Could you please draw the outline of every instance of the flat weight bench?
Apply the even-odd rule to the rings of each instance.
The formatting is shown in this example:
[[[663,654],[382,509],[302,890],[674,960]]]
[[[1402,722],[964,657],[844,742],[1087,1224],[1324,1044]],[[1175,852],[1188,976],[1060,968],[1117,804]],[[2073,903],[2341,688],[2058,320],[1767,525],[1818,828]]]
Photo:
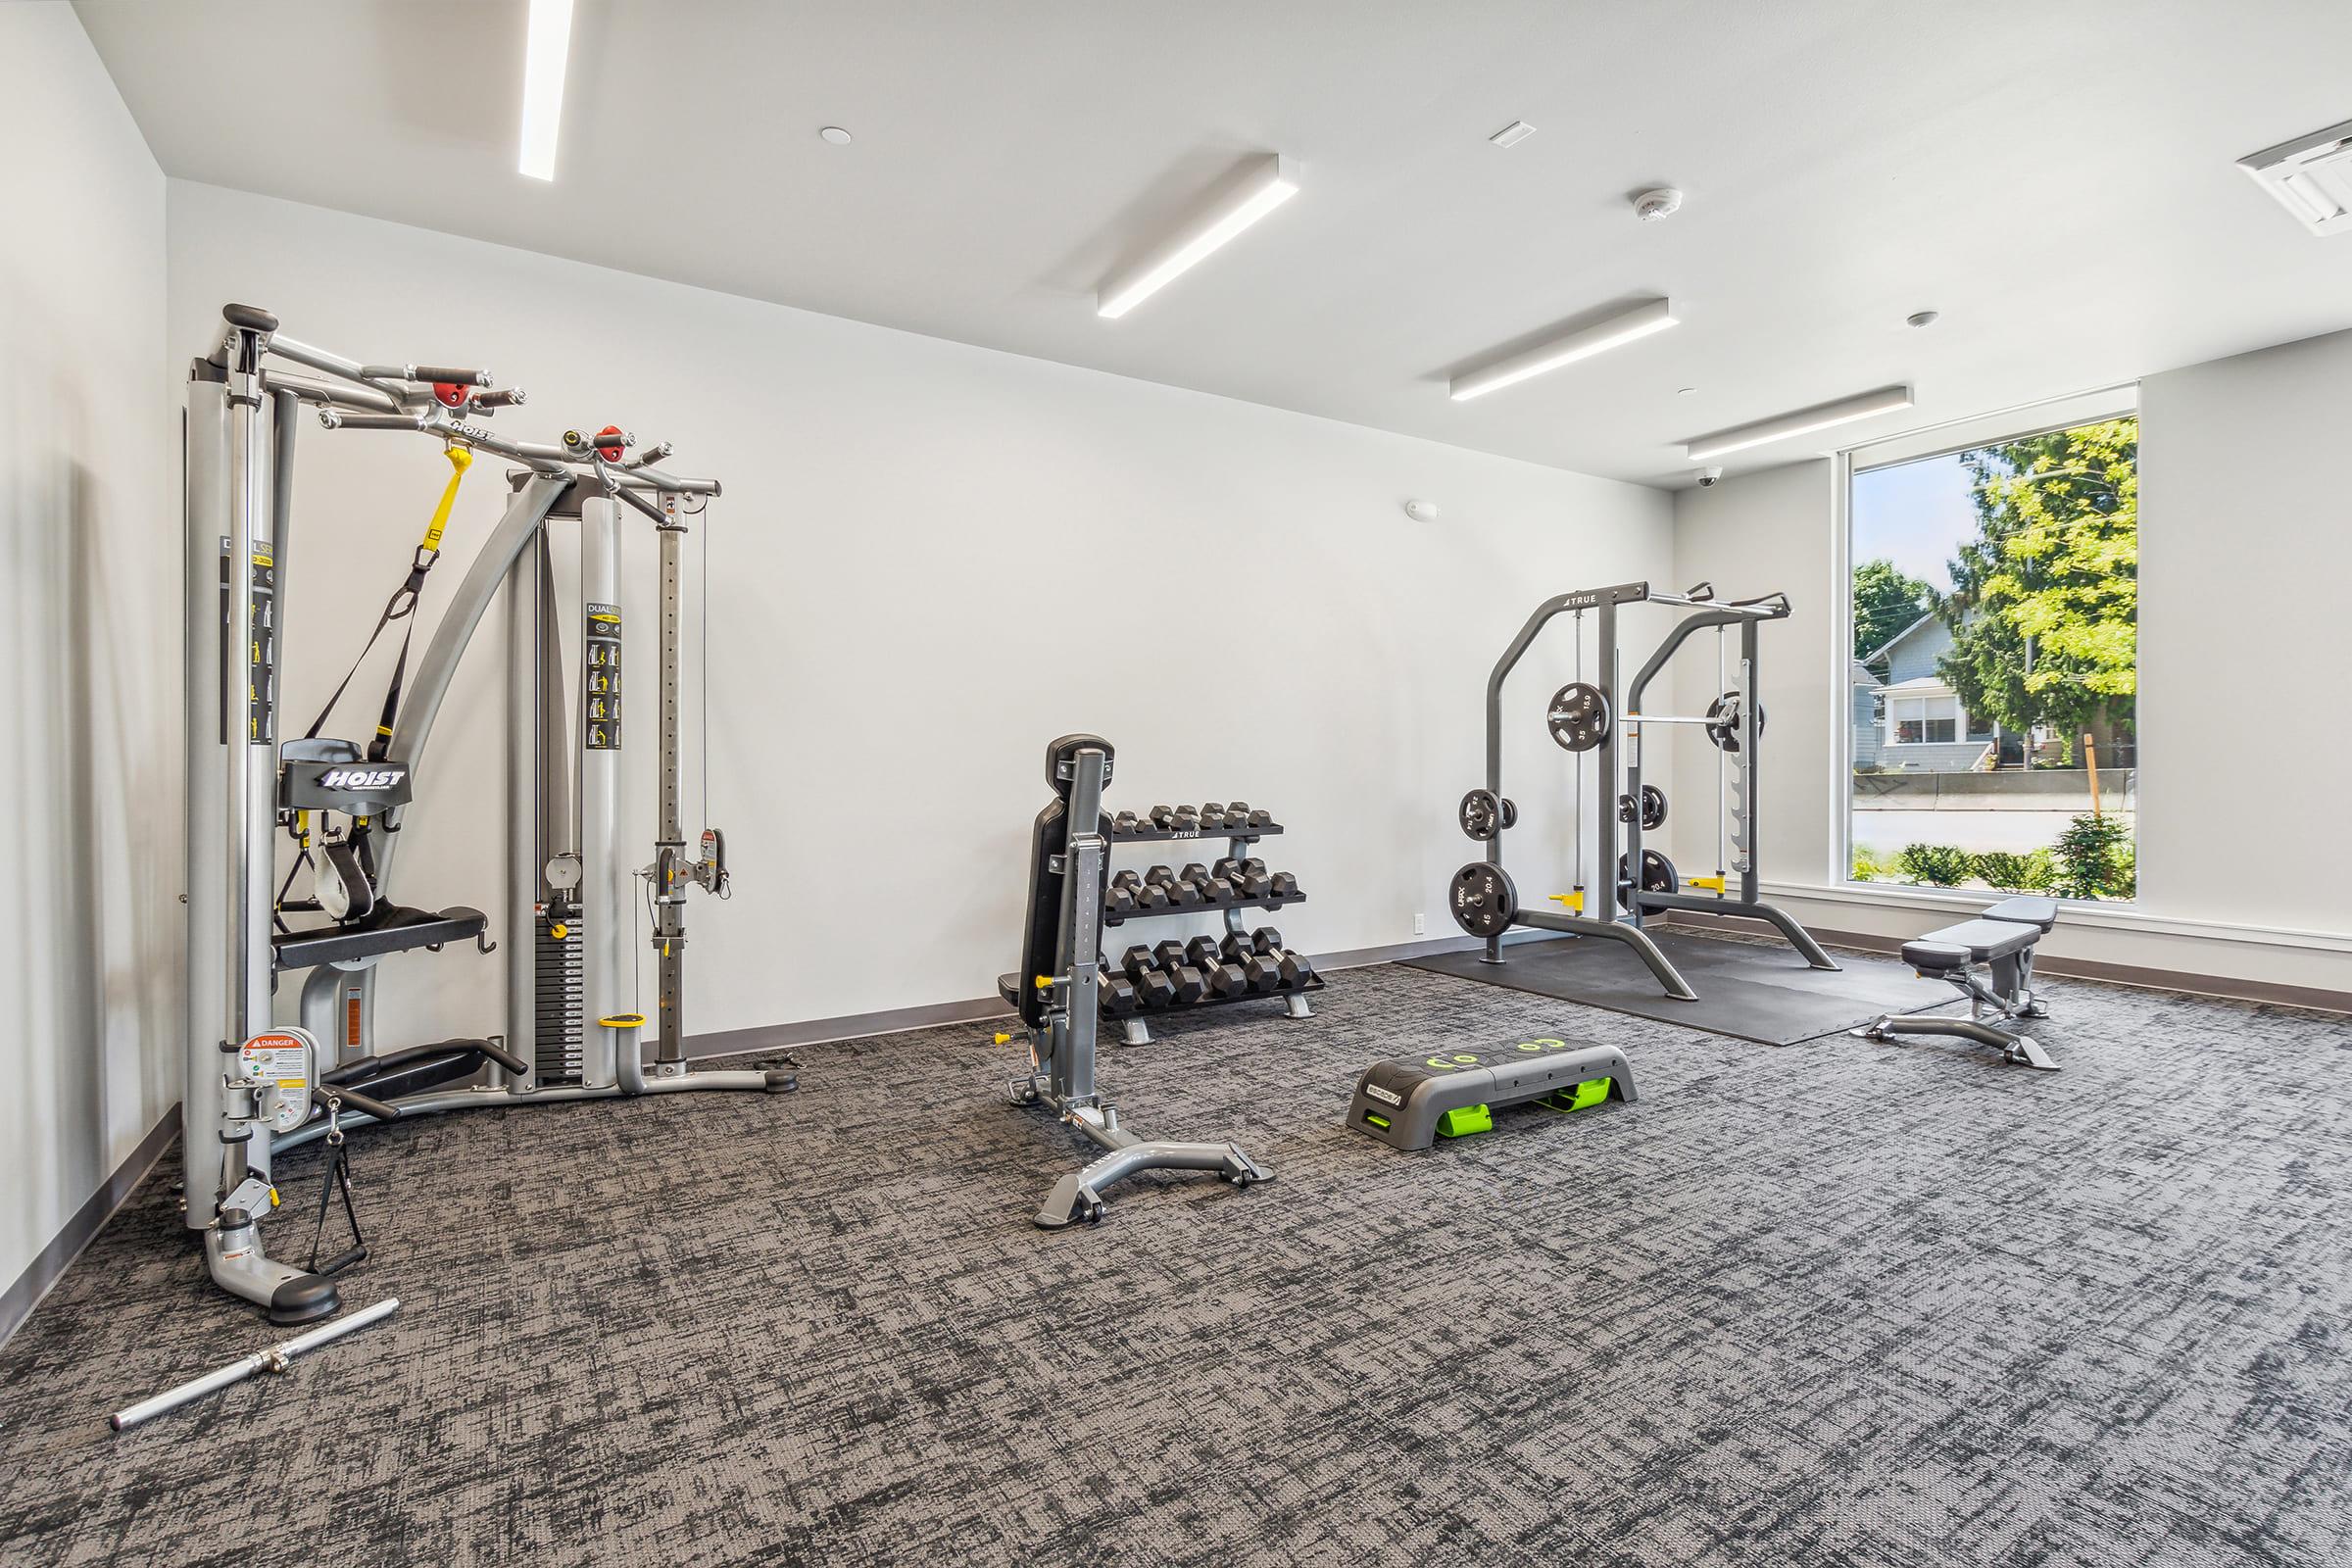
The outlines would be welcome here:
[[[1432,1149],[1436,1138],[1490,1130],[1494,1107],[1539,1101],[1561,1112],[1581,1109],[1611,1098],[1630,1102],[1637,1098],[1628,1060],[1618,1048],[1602,1045],[1576,1046],[1557,1038],[1543,1038],[1473,1052],[1445,1053],[1374,1063],[1358,1079],[1347,1123],[1393,1147],[1407,1151]]]
[[[2039,1045],[2015,1026],[2021,1020],[2047,1017],[2047,1009],[2032,993],[2034,945],[2057,923],[2056,901],[2038,897],[2014,897],[1987,907],[1981,916],[1932,932],[1901,947],[1901,956],[1921,977],[1946,980],[1971,1001],[1968,1018],[1928,1015],[1885,1015],[1853,1032],[1863,1038],[1886,1041],[1906,1035],[1939,1035],[1966,1039],[1998,1048],[2004,1060],[2047,1071],[2060,1070]]]

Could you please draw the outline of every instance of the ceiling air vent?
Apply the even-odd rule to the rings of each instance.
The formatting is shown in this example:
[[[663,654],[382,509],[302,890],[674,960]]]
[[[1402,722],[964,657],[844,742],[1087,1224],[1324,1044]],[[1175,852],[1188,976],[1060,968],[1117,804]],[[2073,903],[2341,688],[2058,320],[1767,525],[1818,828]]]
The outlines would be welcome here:
[[[2352,231],[2352,121],[2271,148],[2239,160],[2238,165],[2313,232],[2323,236]]]

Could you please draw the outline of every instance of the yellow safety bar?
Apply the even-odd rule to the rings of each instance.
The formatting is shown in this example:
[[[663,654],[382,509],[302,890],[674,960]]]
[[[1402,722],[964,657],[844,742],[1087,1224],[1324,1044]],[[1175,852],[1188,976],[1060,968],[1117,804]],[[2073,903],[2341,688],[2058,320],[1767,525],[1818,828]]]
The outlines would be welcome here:
[[[1585,909],[1585,894],[1581,889],[1570,893],[1549,896],[1551,901],[1561,903],[1572,911],[1580,913]]]
[[[1697,877],[1682,877],[1685,886],[1708,889],[1720,895],[1726,891],[1726,878],[1720,875]]]

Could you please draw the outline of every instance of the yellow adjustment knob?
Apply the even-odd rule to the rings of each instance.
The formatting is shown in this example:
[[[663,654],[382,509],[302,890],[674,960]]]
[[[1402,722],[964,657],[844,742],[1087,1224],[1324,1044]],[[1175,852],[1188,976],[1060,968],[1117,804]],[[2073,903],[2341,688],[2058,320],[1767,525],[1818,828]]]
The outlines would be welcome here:
[[[628,1013],[604,1017],[599,1020],[601,1026],[613,1029],[642,1028],[647,1020],[642,1013]]]
[[[1035,989],[1042,991],[1050,990],[1054,983],[1052,977],[1040,975],[1036,977],[1033,982]]]
[[[1001,1045],[1010,1043],[1015,1037],[1009,1033],[999,1031],[992,1036],[992,1044]]]
[[[549,934],[553,939],[561,940],[567,936],[568,928],[566,924],[559,922],[551,925]]]

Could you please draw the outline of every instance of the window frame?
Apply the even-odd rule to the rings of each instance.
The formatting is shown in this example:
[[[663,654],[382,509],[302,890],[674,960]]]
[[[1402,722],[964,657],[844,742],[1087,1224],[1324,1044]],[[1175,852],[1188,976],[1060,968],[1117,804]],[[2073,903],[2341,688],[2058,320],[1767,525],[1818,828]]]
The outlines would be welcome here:
[[[1864,472],[2140,414],[2140,383],[2131,381],[1929,424],[1899,434],[1857,443],[1831,451],[1831,619],[1833,668],[1851,665],[1853,629],[1851,503],[1854,478]],[[1835,698],[1831,715],[1833,786],[1829,793],[1829,842],[1834,858],[1825,885],[1837,892],[1896,899],[1950,890],[1914,888],[1855,880],[1853,825],[1854,736],[1847,693]],[[1877,725],[1881,752],[1897,743],[1888,742],[1894,700],[1878,693],[1873,700],[1887,717]],[[1960,711],[1960,739],[1997,747],[2006,732],[1993,724],[1990,738],[1969,737],[1965,710]],[[2092,907],[2127,911],[2140,901],[2098,901]],[[2028,733],[2023,741],[2030,754],[2037,738]]]

